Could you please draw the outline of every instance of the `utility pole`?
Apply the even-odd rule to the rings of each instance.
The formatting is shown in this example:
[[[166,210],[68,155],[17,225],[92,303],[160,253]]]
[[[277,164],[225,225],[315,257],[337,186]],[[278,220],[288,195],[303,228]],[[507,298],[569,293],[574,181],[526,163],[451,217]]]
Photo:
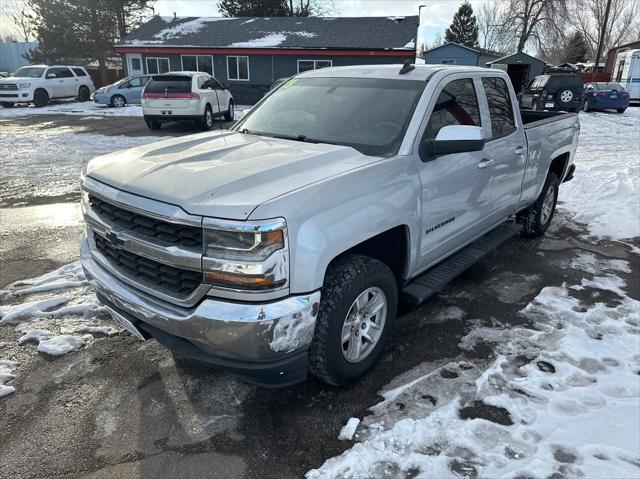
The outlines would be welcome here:
[[[601,55],[605,37],[609,15],[611,4],[611,0],[607,0],[605,11],[604,21],[602,26],[598,43],[597,51],[593,70],[591,78],[592,82],[597,81],[597,75],[599,68],[599,60]]]

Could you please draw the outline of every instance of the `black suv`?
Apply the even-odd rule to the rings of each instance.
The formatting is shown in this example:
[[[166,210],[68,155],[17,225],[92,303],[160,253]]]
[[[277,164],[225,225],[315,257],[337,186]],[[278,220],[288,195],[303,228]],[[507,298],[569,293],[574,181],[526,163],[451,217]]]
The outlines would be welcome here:
[[[575,73],[548,73],[536,77],[528,84],[525,90],[521,93],[520,102],[521,107],[536,110],[560,110],[573,112],[577,112],[580,108],[582,104],[583,88],[583,83],[579,74]]]

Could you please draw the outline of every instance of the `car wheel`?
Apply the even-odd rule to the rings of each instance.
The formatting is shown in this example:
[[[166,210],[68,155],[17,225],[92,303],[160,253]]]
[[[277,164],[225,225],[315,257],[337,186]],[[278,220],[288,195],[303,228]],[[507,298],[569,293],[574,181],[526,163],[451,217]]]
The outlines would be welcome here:
[[[146,123],[149,129],[154,130],[159,130],[161,127],[161,122],[156,120],[145,120]]]
[[[206,105],[204,113],[201,122],[200,121],[200,126],[203,131],[210,131],[213,125],[213,116],[211,107],[208,105]]]
[[[14,104],[13,102],[0,102],[0,106],[4,107],[5,108],[11,108],[15,105]]]
[[[624,113],[626,110],[626,108],[620,108],[616,110],[618,114],[619,113]]]
[[[583,104],[582,109],[584,112],[588,112],[590,110],[589,106],[588,101],[585,100]]]
[[[538,111],[538,104],[537,102],[533,102],[532,106],[532,110],[534,111]]]
[[[111,97],[110,104],[113,107],[117,108],[124,107],[127,103],[125,98],[121,95],[115,95]]]
[[[49,96],[46,90],[42,89],[37,89],[34,93],[34,97],[33,102],[36,107],[41,107],[46,106],[49,102]]]
[[[234,120],[234,105],[233,101],[230,101],[228,105],[228,109],[224,116],[225,121],[230,122]]]
[[[90,91],[88,87],[84,86],[80,86],[77,99],[82,102],[89,101],[90,99]]]
[[[549,172],[543,188],[536,202],[526,210],[518,215],[519,222],[523,224],[523,235],[530,238],[541,236],[546,232],[552,220],[556,207],[559,188],[559,180],[557,175],[553,172]]]
[[[391,270],[384,263],[369,257],[358,255],[350,255],[338,259],[329,266],[325,279],[313,340],[310,349],[309,359],[311,372],[321,380],[330,384],[343,386],[354,382],[370,370],[382,354],[396,315],[398,296],[397,283]]]

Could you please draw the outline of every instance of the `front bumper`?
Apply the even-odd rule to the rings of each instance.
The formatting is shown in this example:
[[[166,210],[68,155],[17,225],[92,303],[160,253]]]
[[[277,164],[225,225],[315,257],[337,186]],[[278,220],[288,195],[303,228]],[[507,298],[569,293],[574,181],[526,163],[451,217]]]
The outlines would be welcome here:
[[[94,93],[93,96],[93,101],[98,104],[109,105],[111,100],[111,95],[106,93]]]
[[[313,337],[320,298],[320,291],[300,296],[291,296],[271,303],[239,303],[206,298],[192,308],[178,307],[152,297],[129,286],[117,279],[93,259],[87,239],[83,238],[81,249],[81,262],[87,278],[95,289],[98,297],[112,314],[124,317],[147,336],[154,337],[165,346],[184,356],[211,364],[238,374],[250,382],[264,386],[284,386],[303,381],[307,373],[307,350]]]
[[[33,92],[29,90],[0,90],[0,101],[7,102],[12,102],[16,103],[25,102],[29,102],[33,101]]]

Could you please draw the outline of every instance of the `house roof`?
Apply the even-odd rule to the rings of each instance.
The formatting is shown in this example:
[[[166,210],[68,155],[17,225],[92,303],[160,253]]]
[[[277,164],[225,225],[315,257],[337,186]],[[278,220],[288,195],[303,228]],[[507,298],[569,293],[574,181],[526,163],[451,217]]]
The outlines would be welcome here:
[[[513,58],[523,58],[531,62],[538,62],[542,64],[546,64],[545,62],[539,59],[527,54],[523,52],[518,52],[512,54],[501,57],[494,60],[486,63],[487,65],[495,63],[497,64],[504,63],[509,60]]]
[[[231,18],[211,17],[165,17],[155,16],[121,40],[117,47],[142,46],[146,48],[163,47],[253,48],[286,49],[361,49],[370,50],[383,49],[415,51],[415,41],[418,24],[418,16],[400,17],[254,17]]]
[[[468,50],[478,54],[487,56],[500,57],[505,55],[502,53],[477,47],[470,47],[460,44],[453,42],[447,42],[442,45],[438,46],[426,51],[425,53],[431,52],[447,46],[453,46]]]

